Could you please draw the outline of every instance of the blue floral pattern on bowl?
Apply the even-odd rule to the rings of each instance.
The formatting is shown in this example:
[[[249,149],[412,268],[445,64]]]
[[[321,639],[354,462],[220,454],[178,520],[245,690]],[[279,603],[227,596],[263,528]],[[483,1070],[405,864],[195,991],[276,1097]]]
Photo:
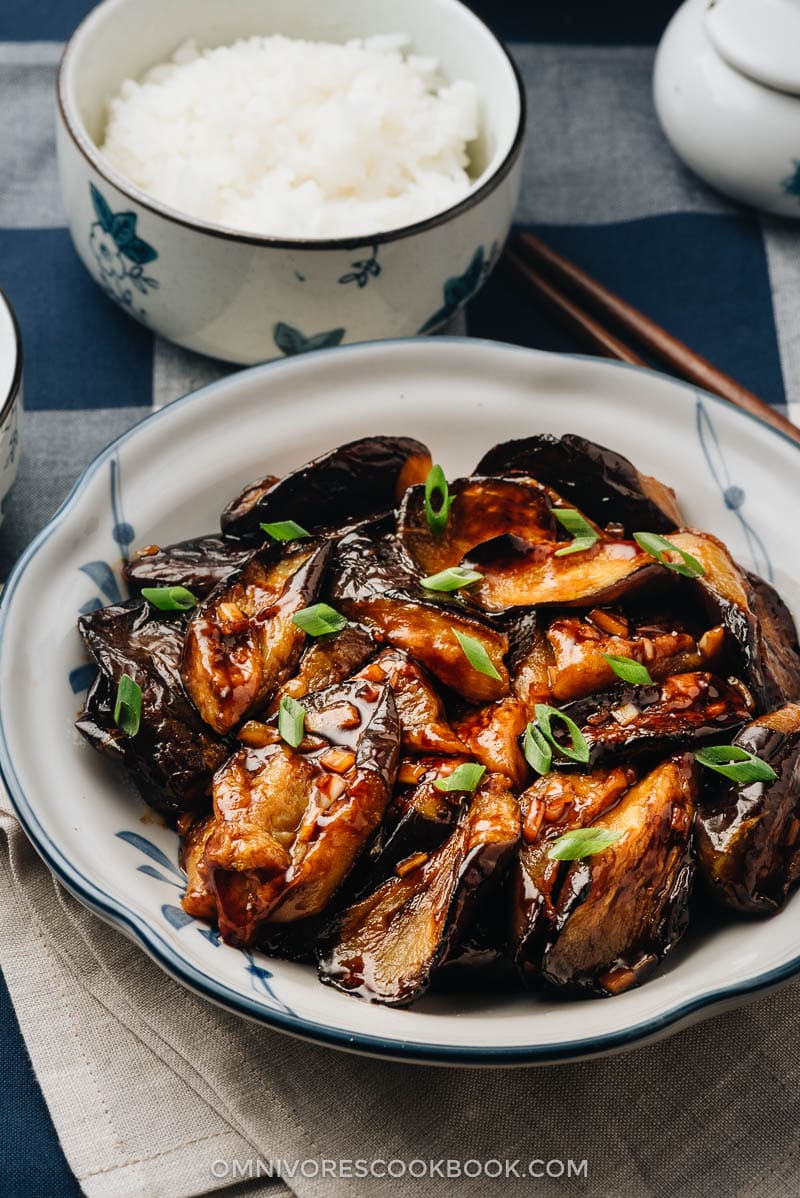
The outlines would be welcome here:
[[[498,250],[498,243],[494,242],[488,253],[482,245],[476,249],[466,269],[461,275],[448,277],[443,286],[443,304],[424,323],[419,330],[419,334],[424,334],[432,331],[446,322],[475,294],[494,266]]]
[[[793,160],[793,172],[782,180],[782,189],[785,194],[793,196],[800,200],[800,160]]]
[[[372,245],[371,257],[351,262],[351,270],[340,276],[338,280],[338,284],[346,284],[355,283],[359,289],[364,288],[371,278],[376,278],[381,274],[382,266],[377,262],[379,245]]]
[[[283,322],[279,322],[274,325],[273,332],[273,339],[278,349],[286,356],[292,356],[302,353],[320,349],[338,346],[344,337],[345,333],[345,328],[338,328],[307,336],[298,329]]]
[[[140,318],[146,318],[146,310],[137,306],[134,289],[144,295],[160,286],[157,279],[145,273],[144,266],[158,258],[158,251],[137,235],[137,215],[130,211],[114,213],[103,195],[94,184],[90,184],[92,203],[97,218],[90,227],[89,247],[96,261],[102,287],[115,302],[133,311]]]

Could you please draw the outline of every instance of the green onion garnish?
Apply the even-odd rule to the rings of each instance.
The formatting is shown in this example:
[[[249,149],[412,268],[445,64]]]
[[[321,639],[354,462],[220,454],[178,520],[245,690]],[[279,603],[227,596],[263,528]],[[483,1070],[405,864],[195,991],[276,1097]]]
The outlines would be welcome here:
[[[434,781],[433,786],[441,791],[457,791],[470,792],[474,791],[480,782],[486,770],[485,766],[473,762],[460,764],[450,775]]]
[[[347,626],[348,620],[327,603],[318,603],[293,613],[292,622],[299,628],[310,636],[317,637],[339,632]]]
[[[118,685],[114,710],[114,721],[118,728],[130,737],[135,737],[140,729],[141,718],[142,692],[138,683],[128,673],[122,673]]]
[[[622,833],[598,827],[586,827],[572,830],[557,838],[551,846],[547,854],[549,859],[570,861],[577,860],[602,852],[621,837]]]
[[[603,653],[602,656],[611,668],[615,675],[625,682],[635,685],[643,685],[652,684],[653,680],[648,670],[644,665],[629,657]]]
[[[739,784],[745,784],[758,781],[775,781],[778,776],[775,770],[768,764],[752,753],[734,745],[710,746],[696,751],[694,755],[698,763]]]
[[[261,523],[260,528],[270,537],[274,540],[283,542],[298,539],[310,538],[311,534],[305,529],[294,521],[288,520],[274,523]]]
[[[161,611],[187,611],[195,607],[198,601],[196,596],[188,589],[179,585],[167,587],[142,588],[141,594],[147,601]]]
[[[525,732],[523,747],[525,758],[536,773],[540,775],[546,775],[551,769],[553,748],[534,723],[529,723]]]
[[[556,551],[555,556],[564,556],[591,548],[599,539],[599,535],[576,509],[568,508],[552,508],[553,514],[559,522],[574,539],[571,545],[566,546]]]
[[[297,748],[304,738],[305,710],[300,703],[290,696],[286,695],[280,700],[278,725],[280,737],[293,748]]]
[[[502,681],[502,676],[492,662],[483,644],[478,640],[466,634],[453,630],[456,638],[471,667],[480,673],[497,680]]]
[[[633,534],[635,542],[647,553],[668,569],[680,575],[692,578],[701,576],[705,574],[705,568],[699,560],[684,550],[674,545],[666,538],[657,534],[645,532],[638,532]],[[665,557],[666,553],[678,554],[682,560],[681,564],[669,560]]]
[[[431,531],[435,533],[441,533],[446,527],[450,510],[453,500],[449,494],[449,488],[445,474],[440,465],[434,465],[428,474],[425,485],[425,512],[428,525]],[[438,507],[434,507],[434,498],[440,499]]]
[[[432,575],[424,577],[420,581],[421,585],[427,589],[442,592],[452,592],[470,585],[481,580],[484,576],[480,572],[464,567],[457,566],[449,568]]]
[[[586,764],[589,760],[589,747],[581,731],[572,719],[557,708],[543,704],[536,704],[534,709],[535,713],[535,722],[542,734],[557,752],[578,763]],[[551,722],[555,719],[560,720],[568,731],[570,738],[570,745],[565,745],[556,739],[551,727]]]

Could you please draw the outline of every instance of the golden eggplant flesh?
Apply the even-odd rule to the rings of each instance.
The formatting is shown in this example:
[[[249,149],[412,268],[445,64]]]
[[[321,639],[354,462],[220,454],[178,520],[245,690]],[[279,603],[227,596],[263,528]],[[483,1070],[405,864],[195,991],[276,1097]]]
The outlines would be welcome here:
[[[696,841],[699,869],[714,897],[724,906],[742,913],[769,914],[781,908],[800,877],[800,704],[790,704],[756,719],[737,734],[732,743],[770,765],[777,776],[773,781],[736,782],[708,771],[696,820]]]
[[[519,840],[520,824],[519,808],[504,779],[489,777],[472,797],[459,824],[442,847],[431,855],[419,854],[398,865],[396,872],[373,892],[344,911],[320,960],[321,981],[368,1001],[393,1006],[405,1006],[426,991],[433,972],[467,928],[484,887],[507,865]]]
[[[641,983],[680,939],[687,925],[694,864],[691,848],[693,821],[698,795],[697,769],[693,757],[689,754],[667,760],[631,788],[611,811],[591,824],[619,836],[606,850],[569,864],[559,890],[541,961],[542,978],[553,987],[603,996],[617,994]]]
[[[295,542],[293,547],[269,546],[252,555],[241,570],[221,584],[193,613],[188,626],[181,664],[182,684],[205,722],[222,735],[237,726],[243,719],[263,708],[277,688],[290,677],[300,658],[307,637],[292,621],[293,614],[312,603],[317,595],[330,549],[330,543]]]
[[[234,754],[214,778],[214,822],[203,851],[204,868],[216,901],[220,934],[229,944],[250,945],[266,920],[282,923],[311,918],[324,910],[380,824],[394,784],[399,752],[399,724],[391,690],[359,679],[309,696],[302,704],[305,715],[305,737],[295,750],[280,738],[276,719],[265,725],[249,725],[242,731],[250,745]]]

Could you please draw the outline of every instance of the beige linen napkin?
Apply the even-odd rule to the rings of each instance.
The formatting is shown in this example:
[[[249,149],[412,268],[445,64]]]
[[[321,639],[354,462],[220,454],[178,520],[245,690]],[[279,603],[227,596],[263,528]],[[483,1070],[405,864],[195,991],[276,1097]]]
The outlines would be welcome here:
[[[419,1194],[597,1195],[603,1198],[697,1197],[796,1198],[800,1185],[797,1154],[800,1107],[797,984],[647,1048],[603,1060],[537,1069],[482,1071],[411,1066],[374,1061],[303,1043],[221,1011],[170,980],[132,943],[84,909],[56,883],[27,841],[3,796],[0,800],[0,961],[28,1049],[68,1160],[90,1198],[186,1198],[236,1184],[227,1194],[340,1198],[410,1198]],[[463,1176],[469,1160],[511,1162],[523,1175],[490,1180]],[[392,1163],[396,1177],[349,1177],[357,1160]],[[295,1177],[284,1182],[265,1179],[269,1160],[294,1163]],[[532,1160],[548,1161],[556,1176],[533,1179],[523,1174]],[[436,1162],[436,1172],[421,1181],[408,1172],[412,1161]],[[450,1159],[463,1174],[447,1178],[443,1163]],[[324,1162],[335,1162],[340,1176],[322,1176]]]

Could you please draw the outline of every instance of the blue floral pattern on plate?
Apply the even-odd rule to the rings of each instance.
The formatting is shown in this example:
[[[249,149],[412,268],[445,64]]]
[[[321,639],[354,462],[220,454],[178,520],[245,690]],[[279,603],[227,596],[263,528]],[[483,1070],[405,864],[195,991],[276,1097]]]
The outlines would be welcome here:
[[[137,215],[130,211],[114,213],[99,189],[90,183],[91,198],[96,217],[90,228],[89,247],[97,263],[100,283],[109,296],[120,305],[129,309],[142,319],[146,317],[146,309],[137,307],[134,289],[144,295],[160,286],[157,279],[145,272],[144,267],[158,257],[158,252],[137,234]]]
[[[345,334],[345,328],[337,328],[308,336],[304,335],[300,330],[283,322],[277,322],[273,329],[273,336],[275,344],[284,355],[289,356],[339,345]]]

